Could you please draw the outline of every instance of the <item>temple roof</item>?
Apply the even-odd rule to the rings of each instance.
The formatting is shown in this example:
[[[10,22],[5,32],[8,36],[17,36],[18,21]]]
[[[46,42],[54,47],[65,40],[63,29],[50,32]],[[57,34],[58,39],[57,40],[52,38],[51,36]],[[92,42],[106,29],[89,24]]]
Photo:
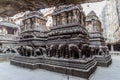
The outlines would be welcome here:
[[[25,14],[24,16],[24,20],[29,18],[36,17],[37,17],[43,20],[47,21],[44,17],[42,13],[39,11],[32,11],[30,12]]]
[[[19,26],[10,22],[5,21],[1,21],[0,24],[0,26],[5,26],[6,27],[13,28],[17,29]]]
[[[87,16],[96,16],[96,13],[93,11],[90,12],[90,14],[89,12]]]
[[[97,2],[102,1],[104,0],[0,0],[0,16],[4,17],[8,16],[12,16],[17,13],[22,12],[29,10],[31,11],[32,10],[37,10],[42,8],[46,8],[56,6],[62,5],[75,4],[88,3],[93,2]]]
[[[93,11],[92,11],[89,13],[88,14],[86,17],[86,21],[93,19],[98,20],[99,19],[95,12]]]
[[[59,7],[54,10],[53,15],[60,14],[58,13],[66,12],[70,11],[74,9],[78,9],[80,11],[84,10],[83,9],[81,5],[80,4],[78,5],[72,4],[70,5],[64,5]]]

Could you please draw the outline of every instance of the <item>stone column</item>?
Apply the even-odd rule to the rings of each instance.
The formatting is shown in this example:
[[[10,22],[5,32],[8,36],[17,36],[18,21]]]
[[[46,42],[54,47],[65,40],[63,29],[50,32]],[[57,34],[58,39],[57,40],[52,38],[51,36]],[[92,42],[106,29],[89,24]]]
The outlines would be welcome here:
[[[111,44],[111,51],[114,51],[114,46],[115,45]]]
[[[61,16],[57,15],[57,25],[60,25],[60,17]]]
[[[53,17],[53,25],[56,26],[57,24],[57,16],[55,14]]]
[[[76,13],[77,17],[77,22],[81,21],[80,20],[80,13],[78,9]]]
[[[83,13],[81,11],[81,24],[83,27]]]
[[[85,22],[86,18],[84,14],[83,20],[83,24],[85,27],[86,24],[86,20]]]
[[[24,25],[24,30],[28,29],[26,28],[27,24],[25,20]]]

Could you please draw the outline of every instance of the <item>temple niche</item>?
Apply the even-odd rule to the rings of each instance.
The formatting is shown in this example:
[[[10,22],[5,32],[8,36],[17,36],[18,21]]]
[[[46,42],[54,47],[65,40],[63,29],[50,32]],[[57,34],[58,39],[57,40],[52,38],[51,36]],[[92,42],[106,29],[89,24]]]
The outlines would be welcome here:
[[[92,52],[95,56],[95,58],[97,61],[99,66],[109,66],[107,65],[111,64],[112,59],[111,61],[111,55],[110,57],[108,48],[105,43],[105,38],[103,36],[103,30],[101,26],[101,23],[98,17],[97,17],[95,12],[93,11],[92,11],[87,15],[86,20],[86,29],[88,30],[90,38],[90,47],[92,48]]]

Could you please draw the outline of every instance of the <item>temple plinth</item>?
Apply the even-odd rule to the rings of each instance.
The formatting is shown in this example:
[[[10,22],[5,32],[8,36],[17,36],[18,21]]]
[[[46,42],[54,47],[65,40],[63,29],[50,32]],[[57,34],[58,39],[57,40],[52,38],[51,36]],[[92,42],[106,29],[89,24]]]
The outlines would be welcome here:
[[[103,30],[101,26],[101,23],[98,17],[97,17],[95,12],[93,11],[92,11],[87,15],[86,20],[86,29],[88,30],[90,38],[90,47],[92,48],[93,52],[93,53],[95,56],[96,61],[97,61],[99,66],[109,66],[110,65],[112,60],[110,55],[109,52],[108,48],[105,43],[105,38],[103,36]]]

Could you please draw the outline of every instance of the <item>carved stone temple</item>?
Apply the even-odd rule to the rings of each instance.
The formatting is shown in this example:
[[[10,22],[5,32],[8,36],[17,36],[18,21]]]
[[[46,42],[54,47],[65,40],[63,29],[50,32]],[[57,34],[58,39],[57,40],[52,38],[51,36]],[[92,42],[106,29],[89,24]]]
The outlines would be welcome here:
[[[27,68],[34,69],[39,68],[48,70],[56,72],[63,73],[68,75],[77,76],[85,78],[89,78],[90,75],[96,70],[97,66],[97,62],[94,56],[95,55],[97,54],[93,53],[93,50],[91,46],[96,46],[93,41],[92,43],[91,37],[91,34],[89,37],[89,33],[86,28],[86,17],[81,6],[82,5],[76,5],[72,4],[70,5],[66,5],[57,7],[52,14],[53,20],[53,26],[51,30],[49,32],[47,29],[45,25],[46,23],[46,19],[44,19],[42,13],[38,12],[39,11],[34,11],[30,13],[25,15],[25,19],[23,20],[24,26],[21,26],[21,31],[19,43],[20,46],[17,48],[19,52],[19,55],[14,57],[11,61],[11,64]],[[104,43],[104,39],[100,33],[96,33],[92,35],[99,35],[102,42],[101,46],[105,46]],[[96,48],[101,50],[103,50],[103,47],[97,46],[100,48]],[[102,31],[100,27],[102,26],[100,25],[98,30]],[[98,57],[99,59],[104,58],[102,57]],[[107,50],[106,46],[104,49],[105,50]],[[106,57],[105,59],[108,58],[110,57]],[[98,24],[100,24],[99,21]],[[99,54],[102,55],[102,53]],[[105,54],[108,55],[108,53]]]
[[[105,38],[103,36],[103,30],[101,26],[101,23],[98,17],[97,17],[95,12],[93,11],[92,11],[87,15],[86,20],[86,29],[88,30],[90,38],[90,46],[92,49],[92,51],[95,56],[95,60],[96,60],[98,65],[101,66],[109,66],[111,64],[112,60],[110,54],[109,56],[109,51],[107,46],[105,44]]]

